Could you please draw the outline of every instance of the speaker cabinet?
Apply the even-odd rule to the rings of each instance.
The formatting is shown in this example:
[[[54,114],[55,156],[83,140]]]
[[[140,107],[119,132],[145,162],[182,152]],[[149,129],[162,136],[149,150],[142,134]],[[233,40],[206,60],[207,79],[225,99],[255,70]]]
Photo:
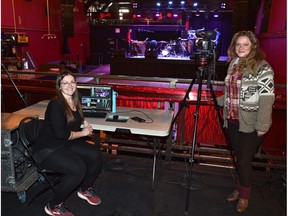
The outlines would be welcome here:
[[[62,31],[63,37],[74,37],[74,22],[73,9],[73,5],[67,4],[63,4],[61,5],[62,15]]]
[[[23,115],[15,114],[1,113],[1,191],[10,192],[17,192],[20,199],[22,199],[21,202],[24,202],[26,197],[22,194],[40,177],[36,169],[32,164],[26,155],[25,149],[20,140],[18,130],[18,126],[20,122],[25,116]],[[21,197],[19,195],[20,193]]]

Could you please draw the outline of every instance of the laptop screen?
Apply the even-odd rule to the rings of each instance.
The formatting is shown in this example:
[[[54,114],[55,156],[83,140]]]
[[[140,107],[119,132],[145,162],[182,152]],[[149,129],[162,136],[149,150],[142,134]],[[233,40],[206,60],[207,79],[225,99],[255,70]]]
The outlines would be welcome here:
[[[95,112],[96,111],[102,111],[111,112],[112,110],[112,86],[94,85],[78,85],[77,87],[81,97],[82,106],[83,112],[91,111]]]

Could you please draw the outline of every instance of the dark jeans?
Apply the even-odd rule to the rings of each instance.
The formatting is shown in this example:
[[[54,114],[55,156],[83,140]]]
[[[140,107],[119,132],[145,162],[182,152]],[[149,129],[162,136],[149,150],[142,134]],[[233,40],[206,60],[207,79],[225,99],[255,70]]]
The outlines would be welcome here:
[[[131,51],[131,43],[130,42],[126,42],[126,51],[127,53],[125,54],[130,55]]]
[[[62,174],[60,182],[57,186],[55,195],[51,201],[50,200],[50,205],[53,207],[65,201],[65,200],[76,188],[80,187],[84,191],[91,187],[101,170],[102,166],[102,155],[99,147],[89,144],[84,141],[79,139],[80,140],[73,140],[73,144],[71,146],[58,149],[46,158],[42,163],[43,167],[52,171]]]
[[[262,141],[264,136],[258,137],[257,133],[256,131],[249,133],[240,132],[239,129],[239,125],[237,124],[232,123],[228,122],[228,132],[229,136],[236,158],[236,166],[238,177],[239,183],[244,187],[250,187],[252,184],[252,160],[258,148]]]

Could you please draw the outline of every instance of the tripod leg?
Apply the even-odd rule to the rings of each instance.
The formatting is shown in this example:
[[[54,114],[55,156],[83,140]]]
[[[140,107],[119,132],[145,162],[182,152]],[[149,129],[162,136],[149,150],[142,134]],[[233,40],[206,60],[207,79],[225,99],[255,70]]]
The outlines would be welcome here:
[[[189,94],[195,82],[195,78],[194,80],[193,78],[189,86],[183,99],[180,103],[180,106],[177,113],[176,114],[173,120],[171,125],[173,126],[175,123],[179,115],[184,107],[185,105],[186,107],[186,101],[189,96]]]
[[[199,84],[198,85],[197,99],[196,108],[194,115],[194,126],[192,143],[191,152],[190,164],[190,168],[188,174],[188,184],[186,192],[186,200],[185,211],[184,215],[188,215],[189,202],[190,198],[190,190],[192,179],[192,168],[194,160],[194,154],[196,141],[197,133],[197,129],[199,113],[200,104],[201,100],[202,86],[202,81],[204,68],[200,68],[200,73],[198,77]]]
[[[8,78],[16,90],[23,102],[26,106],[27,108],[28,106],[23,96],[20,92],[18,88],[11,77],[9,73],[4,65],[5,64],[1,64],[1,66],[6,74]]]

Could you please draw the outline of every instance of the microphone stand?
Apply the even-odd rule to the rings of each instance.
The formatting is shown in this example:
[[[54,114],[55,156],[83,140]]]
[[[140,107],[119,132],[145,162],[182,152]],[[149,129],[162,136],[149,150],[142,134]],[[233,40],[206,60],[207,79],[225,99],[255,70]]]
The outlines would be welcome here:
[[[6,74],[8,78],[16,90],[18,94],[22,100],[23,102],[26,106],[27,108],[28,106],[28,105],[25,100],[23,96],[14,82],[5,66],[3,65],[5,64],[1,63],[1,66]]]

